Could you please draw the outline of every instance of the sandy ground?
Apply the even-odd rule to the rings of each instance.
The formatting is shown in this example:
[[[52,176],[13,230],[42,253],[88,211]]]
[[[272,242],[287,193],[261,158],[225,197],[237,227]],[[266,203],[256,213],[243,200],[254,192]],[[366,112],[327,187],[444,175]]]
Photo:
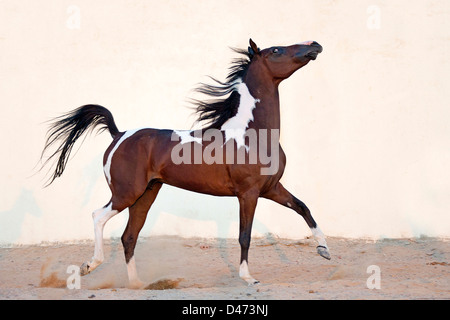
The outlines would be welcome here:
[[[74,244],[56,244],[0,248],[0,299],[185,299],[196,300],[207,299],[238,300],[345,299],[450,299],[450,286],[449,241],[429,238],[373,241],[335,238],[327,238],[332,258],[329,262],[316,254],[315,243],[312,239],[295,240],[269,238],[252,239],[250,251],[250,270],[253,277],[261,281],[259,285],[250,287],[238,277],[238,266],[240,249],[236,239],[188,239],[173,237],[153,237],[140,240],[136,250],[136,261],[141,280],[149,284],[149,288],[142,290],[127,289],[127,277],[121,242],[116,239],[105,241],[105,263],[91,274],[80,278],[81,288],[69,290],[66,286],[67,278],[76,274],[66,272],[71,265],[78,266],[93,255],[93,242],[87,241]],[[369,289],[366,283],[373,284],[375,273],[367,272],[370,265],[380,267],[380,288]]]

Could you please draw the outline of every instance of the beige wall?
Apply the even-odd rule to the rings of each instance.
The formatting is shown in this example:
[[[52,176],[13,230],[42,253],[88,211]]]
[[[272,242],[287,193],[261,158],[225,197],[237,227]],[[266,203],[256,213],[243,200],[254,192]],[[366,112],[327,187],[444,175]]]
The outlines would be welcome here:
[[[0,4],[0,100],[1,110],[0,243],[38,243],[42,241],[63,241],[94,238],[90,212],[107,203],[110,194],[102,172],[102,154],[110,142],[110,135],[90,136],[70,162],[64,176],[46,189],[42,188],[44,172],[34,175],[45,137],[45,120],[87,103],[100,103],[112,111],[120,130],[145,126],[163,128],[189,128],[194,120],[186,100],[193,96],[192,89],[208,75],[223,79],[233,54],[227,47],[246,47],[250,36],[263,48],[274,45],[288,45],[311,39],[323,44],[324,53],[281,85],[282,119],[281,140],[289,161],[282,183],[307,204],[324,232],[329,236],[368,237],[450,236],[450,126],[449,81],[450,1],[260,1],[109,1],[60,0],[28,1],[2,0]],[[160,234],[213,237],[237,237],[238,208],[236,199],[216,198],[167,187],[162,190],[150,214],[142,234],[147,236]],[[300,216],[285,208],[261,199],[257,209],[253,234],[297,238],[309,235],[309,230]],[[106,225],[105,236],[121,236],[128,214],[124,212]]]

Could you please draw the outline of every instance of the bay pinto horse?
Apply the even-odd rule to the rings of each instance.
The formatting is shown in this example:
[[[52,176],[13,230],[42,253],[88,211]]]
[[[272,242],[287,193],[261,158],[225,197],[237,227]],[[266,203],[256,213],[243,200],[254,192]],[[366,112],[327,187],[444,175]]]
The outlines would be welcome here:
[[[325,238],[305,204],[287,191],[279,181],[285,169],[286,157],[279,143],[280,116],[279,83],[316,58],[323,48],[315,41],[308,41],[286,47],[276,46],[262,50],[250,39],[248,50],[234,50],[245,57],[233,62],[226,82],[215,81],[215,85],[203,84],[196,90],[215,98],[207,101],[194,100],[199,121],[206,121],[207,125],[204,129],[188,131],[165,130],[146,128],[121,132],[117,127],[109,110],[99,105],[85,105],[53,120],[42,155],[52,146],[60,143],[44,164],[54,157],[58,158],[56,167],[49,181],[49,185],[63,173],[73,146],[80,136],[98,126],[100,130],[108,130],[113,139],[103,157],[104,173],[112,193],[110,201],[103,207],[93,212],[95,239],[94,257],[81,265],[80,274],[85,275],[93,271],[104,261],[103,244],[103,229],[106,222],[125,209],[129,208],[129,219],[121,239],[123,244],[130,288],[139,288],[143,285],[137,274],[134,252],[139,233],[144,224],[149,210],[163,183],[191,191],[218,196],[234,196],[238,198],[240,209],[239,241],[241,249],[239,276],[250,285],[258,283],[250,274],[248,267],[248,256],[253,218],[259,197],[270,199],[284,206],[292,209],[304,218],[318,244],[317,251],[324,258],[331,259]],[[269,139],[277,138],[275,147],[268,144],[261,151],[278,156],[276,170],[270,174],[261,174],[264,164],[258,159],[256,163],[239,163],[227,161],[174,164],[172,151],[178,144],[198,145],[204,151],[212,142],[197,140],[196,135],[214,129],[222,134],[228,146],[235,151],[243,147],[250,153],[249,147],[241,143],[246,139],[241,135],[252,129],[259,136],[262,128],[270,135]]]

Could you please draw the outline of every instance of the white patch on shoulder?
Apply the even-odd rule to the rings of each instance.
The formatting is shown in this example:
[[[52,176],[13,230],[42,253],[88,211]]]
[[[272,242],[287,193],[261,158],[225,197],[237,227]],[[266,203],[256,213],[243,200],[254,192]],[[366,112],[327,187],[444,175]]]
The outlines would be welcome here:
[[[245,145],[245,139],[244,135],[247,128],[249,122],[254,120],[253,114],[253,110],[260,101],[259,99],[255,99],[251,94],[246,84],[239,79],[236,83],[237,90],[240,95],[240,100],[238,109],[236,115],[229,119],[222,125],[221,130],[225,131],[225,143],[231,139],[235,140],[238,148]]]
[[[193,136],[190,134],[194,131],[186,130],[174,130],[173,132],[179,136],[181,140],[180,143],[183,144],[192,142],[196,142],[200,144],[202,144],[202,139],[198,137]]]
[[[104,172],[108,182],[108,184],[111,184],[111,176],[110,171],[112,158],[115,152],[118,148],[122,142],[137,132],[143,129],[144,128],[138,128],[140,129],[129,130],[125,132],[108,155],[107,160],[104,166]]]

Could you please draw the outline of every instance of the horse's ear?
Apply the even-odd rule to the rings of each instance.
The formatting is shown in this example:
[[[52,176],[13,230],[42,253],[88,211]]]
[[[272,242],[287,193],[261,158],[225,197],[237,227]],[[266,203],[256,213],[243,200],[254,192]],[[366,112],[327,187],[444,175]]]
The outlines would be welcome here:
[[[252,57],[260,53],[260,50],[253,40],[250,37],[249,42],[250,46],[248,47],[248,51],[251,56]]]

